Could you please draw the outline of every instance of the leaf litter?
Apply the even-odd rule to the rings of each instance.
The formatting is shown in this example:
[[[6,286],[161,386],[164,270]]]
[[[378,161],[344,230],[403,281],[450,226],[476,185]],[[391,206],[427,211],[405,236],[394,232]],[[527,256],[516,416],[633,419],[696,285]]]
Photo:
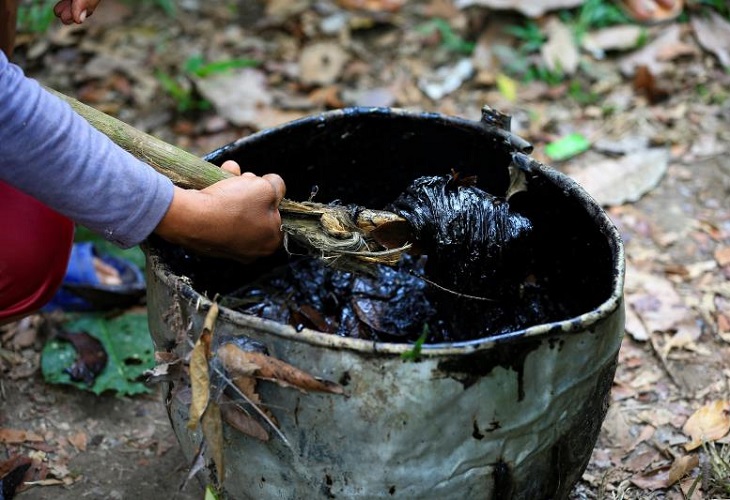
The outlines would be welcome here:
[[[683,446],[692,439],[682,431],[684,422],[701,406],[726,399],[728,345],[730,324],[729,300],[722,287],[728,278],[726,250],[730,244],[727,201],[727,160],[721,156],[728,139],[728,78],[722,67],[727,47],[724,34],[705,39],[712,17],[690,15],[691,22],[641,28],[648,43],[637,50],[628,34],[622,47],[583,51],[573,80],[581,85],[528,83],[506,69],[505,60],[493,56],[487,69],[492,79],[480,77],[482,66],[436,102],[417,86],[420,77],[450,63],[436,39],[408,36],[407,22],[426,20],[407,2],[393,11],[379,2],[369,2],[366,14],[336,7],[325,14],[308,9],[306,2],[267,2],[267,9],[279,19],[261,18],[272,27],[256,33],[263,40],[275,33],[278,41],[253,47],[213,29],[231,20],[230,13],[215,11],[216,24],[209,21],[214,9],[198,10],[199,22],[176,25],[177,50],[156,50],[157,36],[138,36],[136,55],[121,52],[122,40],[134,31],[110,16],[105,31],[90,25],[74,30],[56,30],[49,41],[21,37],[20,57],[28,56],[27,72],[84,91],[102,107],[132,116],[155,133],[202,153],[281,119],[324,110],[338,99],[347,106],[372,88],[388,88],[390,104],[477,118],[479,108],[485,101],[516,116],[513,129],[535,143],[535,157],[546,160],[543,146],[576,130],[592,140],[590,150],[557,167],[567,171],[577,160],[619,161],[637,152],[661,147],[669,151],[666,169],[658,181],[608,209],[621,230],[631,265],[627,278],[638,272],[625,294],[632,325],[642,325],[643,332],[625,338],[613,393],[613,406],[623,417],[619,429],[634,439],[607,440],[608,420],[583,480],[575,489],[573,498],[594,498],[599,491],[631,498],[647,498],[651,493],[627,482],[633,477],[665,474],[668,481],[670,470],[690,472],[688,477],[668,486],[666,481],[655,493],[679,499],[697,477],[703,477],[698,487],[710,499],[709,469],[681,456],[698,457],[717,465],[722,445],[707,443],[687,453]],[[226,58],[249,56],[266,61],[258,84],[264,97],[256,105],[244,104],[248,116],[221,129],[206,129],[203,120],[192,120],[160,105],[166,98],[149,67],[163,67],[172,71],[193,55],[193,49]],[[321,38],[340,44],[352,57],[333,84],[328,98],[311,100],[312,86],[298,80],[297,67],[301,47]],[[456,13],[450,20],[464,40],[493,24],[515,22],[500,8],[522,9],[537,17],[565,2],[469,0],[455,3],[468,23],[459,24]],[[6,328],[0,358],[5,392],[22,383],[39,384],[36,329],[27,327],[24,334],[11,334]],[[170,20],[144,9],[138,13],[127,10],[128,23],[147,26],[147,33],[168,34]],[[637,150],[614,152],[601,149],[601,139],[623,137],[627,131],[645,141]],[[117,54],[116,59],[134,61],[127,67],[92,65],[86,74],[78,48],[82,42],[85,55]],[[231,400],[221,397],[221,408],[230,407],[271,429],[247,402],[241,409],[238,393]],[[501,73],[514,81],[506,99],[496,86],[495,77]],[[633,74],[644,65],[654,82],[636,86]],[[173,377],[184,361],[165,360],[163,377]],[[34,440],[23,443],[50,450],[57,446],[57,437],[49,437],[46,444]],[[684,328],[692,328],[691,341],[670,342]],[[324,19],[342,13],[335,36]],[[110,0],[95,13],[95,20],[118,6]],[[689,379],[696,389],[687,393],[669,374],[683,384]],[[223,115],[224,102],[203,116]],[[272,383],[253,378],[245,394],[256,395],[251,383]],[[666,409],[677,415],[673,420],[659,418]],[[693,350],[692,344],[713,352],[708,356]],[[144,80],[145,92],[128,92]],[[588,104],[576,105],[573,97],[585,98]],[[193,124],[175,129],[184,118]],[[507,36],[507,42],[518,48],[519,42]],[[664,320],[655,312],[664,310],[669,316]],[[651,93],[667,94],[658,102]],[[684,219],[699,221],[685,228]],[[87,454],[95,453],[94,445],[87,445]],[[68,450],[80,451],[67,440]],[[35,481],[60,481],[49,477]]]

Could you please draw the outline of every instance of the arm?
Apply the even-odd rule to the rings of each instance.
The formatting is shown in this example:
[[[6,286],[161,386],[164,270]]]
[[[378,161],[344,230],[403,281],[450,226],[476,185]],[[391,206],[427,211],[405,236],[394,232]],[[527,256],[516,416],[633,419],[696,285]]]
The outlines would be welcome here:
[[[280,219],[277,206],[284,193],[283,181],[276,175],[257,177],[250,173],[223,181],[202,191],[175,189],[170,181],[117,146],[73,112],[69,106],[43,90],[0,54],[0,179],[20,189],[65,215],[124,247],[136,245],[154,231],[169,240],[199,251],[244,260],[271,252],[281,244]]]

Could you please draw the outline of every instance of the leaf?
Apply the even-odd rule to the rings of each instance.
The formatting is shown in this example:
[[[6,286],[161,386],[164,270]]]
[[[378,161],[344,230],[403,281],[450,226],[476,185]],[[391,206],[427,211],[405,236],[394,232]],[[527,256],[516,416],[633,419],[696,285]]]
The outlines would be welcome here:
[[[270,437],[268,433],[265,429],[259,422],[249,415],[231,400],[227,398],[221,402],[220,409],[223,420],[232,427],[242,433],[264,442],[268,441]]]
[[[427,324],[425,324],[422,333],[419,337],[414,344],[413,348],[401,354],[402,359],[407,361],[411,361],[415,362],[420,360],[421,352],[423,345],[427,339],[429,333],[429,329]]]
[[[83,382],[92,386],[96,377],[102,372],[107,363],[108,357],[100,341],[85,332],[79,332],[73,333],[63,330],[57,335],[57,339],[66,341],[72,344],[76,352],[76,358],[72,366],[63,370],[68,373],[74,382]]]
[[[669,151],[664,148],[651,148],[631,153],[621,158],[591,163],[585,167],[569,169],[568,174],[586,190],[601,206],[616,206],[637,201],[645,194],[657,186],[666,173],[669,161]]]
[[[204,500],[218,500],[218,496],[213,488],[209,485],[207,487],[206,485]]]
[[[570,75],[574,74],[578,66],[579,60],[579,54],[572,31],[564,24],[556,18],[552,18],[547,23],[545,29],[548,36],[547,42],[543,44],[540,50],[542,58],[546,66],[550,71],[566,75]]]
[[[41,368],[45,380],[50,383],[70,385],[99,394],[108,391],[113,391],[120,395],[132,395],[150,392],[143,383],[138,381],[145,371],[154,366],[154,349],[149,333],[146,313],[128,313],[109,319],[103,314],[86,314],[78,316],[64,324],[64,329],[70,332],[77,331],[84,331],[101,343],[107,356],[106,368],[95,378],[93,386],[89,386],[85,383],[73,381],[66,371],[76,360],[76,352],[70,344],[55,339],[47,342],[42,351]]]
[[[684,434],[690,437],[692,440],[684,445],[686,450],[690,451],[699,447],[705,442],[715,441],[724,437],[730,430],[730,400],[716,400],[699,408],[686,422],[683,427]]]
[[[21,444],[27,442],[43,442],[44,440],[42,436],[33,432],[19,429],[0,428],[0,443],[7,444]]]
[[[706,50],[714,54],[723,66],[726,68],[730,67],[730,23],[721,16],[711,10],[707,10],[707,17],[693,16],[691,20],[691,24],[698,42]]]
[[[699,465],[699,456],[695,455],[684,455],[686,456],[679,457],[674,461],[668,473],[667,482],[666,487],[670,487],[678,482],[691,472],[695,468]]]
[[[456,0],[456,6],[461,9],[474,5],[486,7],[490,9],[505,9],[516,10],[529,17],[535,18],[539,17],[548,12],[553,10],[576,7],[582,4],[585,0]]]
[[[509,101],[514,103],[517,99],[517,82],[513,79],[502,73],[499,73],[496,77],[496,85],[499,92]]]
[[[230,343],[222,346],[218,349],[217,353],[223,365],[232,376],[253,376],[260,379],[272,381],[284,387],[294,387],[304,392],[309,391],[325,392],[336,394],[343,394],[344,390],[339,384],[329,381],[318,379],[295,367],[277,359],[259,352],[246,351],[235,345]]]
[[[218,483],[222,484],[225,478],[224,457],[224,447],[222,423],[221,413],[219,405],[212,400],[208,405],[201,419],[201,427],[216,467],[218,478]]]
[[[572,133],[552,142],[545,146],[545,153],[552,161],[560,161],[565,160],[584,152],[590,148],[590,143],[586,137],[579,133]]]
[[[210,345],[212,340],[213,326],[217,317],[219,309],[217,304],[213,303],[205,318],[203,330],[195,344],[191,353],[189,370],[192,396],[187,427],[190,429],[195,429],[205,413],[210,401],[210,380],[209,367]]]

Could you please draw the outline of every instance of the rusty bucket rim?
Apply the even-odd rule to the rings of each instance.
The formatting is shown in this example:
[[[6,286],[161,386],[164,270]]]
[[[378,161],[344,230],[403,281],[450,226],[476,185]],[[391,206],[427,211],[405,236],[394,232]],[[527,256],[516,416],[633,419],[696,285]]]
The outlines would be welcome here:
[[[523,168],[546,178],[552,183],[561,187],[565,193],[576,199],[598,225],[601,233],[608,240],[612,255],[612,276],[611,295],[593,310],[565,320],[535,325],[527,328],[483,338],[449,343],[423,344],[420,355],[424,358],[459,355],[490,349],[505,342],[574,333],[580,333],[607,318],[623,305],[623,292],[625,272],[625,257],[623,241],[617,228],[596,201],[572,178],[534,159],[510,144],[512,137],[522,140],[513,134],[502,131],[505,149],[510,148],[514,160]],[[327,348],[352,351],[368,354],[381,354],[399,356],[413,349],[413,343],[383,342],[349,338],[305,328],[298,331],[291,326],[245,314],[221,306],[218,315],[241,326],[296,341]],[[256,137],[299,123],[322,120],[336,116],[342,117],[365,114],[386,114],[415,118],[432,117],[458,124],[484,127],[486,123],[430,112],[419,112],[396,108],[368,107],[357,107],[334,110],[301,118],[282,125],[261,131],[233,142],[208,154],[205,158],[209,159]],[[145,242],[143,247],[156,277],[165,283],[171,290],[175,290],[201,310],[208,310],[213,303],[210,299],[194,290],[188,279],[172,272],[155,249]]]

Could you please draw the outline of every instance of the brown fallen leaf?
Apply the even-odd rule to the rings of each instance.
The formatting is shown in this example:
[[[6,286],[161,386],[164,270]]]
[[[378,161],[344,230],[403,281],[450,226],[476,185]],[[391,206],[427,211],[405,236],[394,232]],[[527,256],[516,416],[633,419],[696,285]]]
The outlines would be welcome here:
[[[217,317],[219,309],[217,304],[213,303],[205,318],[203,330],[191,353],[190,364],[190,379],[192,394],[192,398],[189,413],[189,420],[187,425],[189,429],[195,429],[205,412],[210,400],[210,380],[208,363],[213,331],[213,326]]]
[[[393,13],[399,11],[406,2],[406,0],[338,0],[338,4],[342,7],[349,10],[363,10],[373,12],[384,12]]]
[[[263,426],[259,422],[249,415],[238,406],[230,398],[224,398],[221,402],[220,409],[223,420],[232,427],[242,433],[265,442],[269,440],[270,436]]]
[[[44,440],[42,436],[33,432],[19,429],[0,428],[0,443],[7,444],[21,444],[27,442],[41,442]]]
[[[697,40],[704,49],[713,53],[724,67],[730,67],[730,23],[721,16],[710,10],[703,16],[692,16],[691,23]]]
[[[724,267],[730,264],[730,246],[721,246],[716,249],[714,253],[714,257],[717,262],[719,266]]]
[[[699,465],[699,455],[687,455],[676,458],[669,470],[668,474],[666,487],[672,486],[681,480]]]
[[[13,498],[17,489],[21,486],[32,463],[30,458],[16,455],[0,464],[0,498],[7,499]]]
[[[225,478],[224,455],[224,447],[221,412],[219,406],[216,402],[211,401],[206,408],[201,420],[201,428],[216,467],[218,483],[222,484]]]
[[[88,442],[88,434],[82,431],[81,431],[68,437],[69,443],[77,450],[81,452],[86,451]]]
[[[633,80],[633,87],[636,92],[642,94],[646,97],[650,104],[656,104],[665,100],[669,97],[670,94],[668,90],[660,87],[656,79],[649,69],[646,65],[641,65],[636,68]]]
[[[329,381],[316,378],[305,372],[295,367],[277,359],[259,352],[246,351],[233,344],[229,343],[222,346],[218,349],[217,353],[226,370],[234,376],[252,376],[260,379],[272,381],[284,387],[294,387],[304,392],[309,391],[325,392],[336,394],[343,394],[344,390],[339,384]]]
[[[300,53],[299,64],[299,75],[301,82],[307,85],[330,85],[339,79],[347,61],[349,60],[349,56],[338,43],[323,41],[321,42],[315,42],[303,48]]]
[[[68,332],[61,330],[56,337],[59,339],[64,340],[72,344],[77,353],[77,357],[72,366],[65,370],[70,376],[72,380],[79,382],[84,382],[89,385],[93,385],[96,378],[105,368],[108,360],[107,354],[101,342],[86,332]]]
[[[688,452],[697,448],[704,442],[714,441],[723,438],[730,430],[730,400],[716,400],[701,407],[693,414],[688,419],[682,429],[685,435],[691,438],[690,442],[683,445]]]

